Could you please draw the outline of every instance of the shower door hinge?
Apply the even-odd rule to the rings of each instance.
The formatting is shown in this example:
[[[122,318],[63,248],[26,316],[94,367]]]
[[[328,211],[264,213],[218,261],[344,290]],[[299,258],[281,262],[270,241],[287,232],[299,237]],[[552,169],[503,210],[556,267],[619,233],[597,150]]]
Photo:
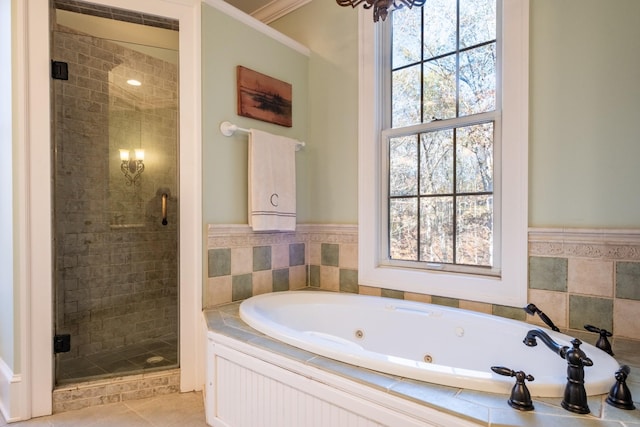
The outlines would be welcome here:
[[[54,335],[53,344],[54,353],[56,354],[59,353],[70,352],[70,334],[57,334],[59,335]]]
[[[66,62],[56,61],[51,60],[51,77],[54,79],[64,80],[68,80],[68,65]]]

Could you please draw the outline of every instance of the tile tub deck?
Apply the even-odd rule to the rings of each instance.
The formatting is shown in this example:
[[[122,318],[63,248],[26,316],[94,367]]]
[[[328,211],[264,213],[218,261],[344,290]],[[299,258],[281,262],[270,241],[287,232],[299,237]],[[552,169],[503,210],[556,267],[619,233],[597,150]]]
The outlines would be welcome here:
[[[533,398],[535,410],[530,412],[522,412],[512,409],[507,403],[508,395],[481,392],[444,386],[397,377],[329,359],[294,347],[270,338],[245,324],[239,317],[238,310],[240,303],[236,302],[203,311],[209,331],[229,337],[331,373],[355,382],[438,410],[476,423],[480,426],[538,426],[589,427],[640,427],[640,409],[626,411],[608,405],[605,401],[606,395],[590,396],[587,400],[592,413],[585,415],[574,414],[563,409],[560,405],[561,398]],[[640,342],[614,342],[614,352],[619,363],[631,365],[631,373],[626,382],[631,391],[636,407],[640,407]],[[612,385],[614,380],[612,372]]]

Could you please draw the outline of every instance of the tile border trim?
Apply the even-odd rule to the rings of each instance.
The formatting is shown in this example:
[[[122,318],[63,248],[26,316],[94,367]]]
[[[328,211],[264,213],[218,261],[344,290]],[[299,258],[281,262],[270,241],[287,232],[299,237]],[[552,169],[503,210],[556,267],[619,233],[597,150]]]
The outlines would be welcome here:
[[[295,232],[254,232],[249,225],[221,224],[208,224],[207,229],[207,249],[225,247],[232,248],[236,247],[270,245],[285,243],[310,243],[314,242],[333,243],[358,243],[358,225],[326,224],[298,224]]]
[[[587,258],[617,261],[622,260],[640,260],[640,229],[604,229],[538,228],[530,227],[528,233],[529,256],[562,256],[576,258]]]

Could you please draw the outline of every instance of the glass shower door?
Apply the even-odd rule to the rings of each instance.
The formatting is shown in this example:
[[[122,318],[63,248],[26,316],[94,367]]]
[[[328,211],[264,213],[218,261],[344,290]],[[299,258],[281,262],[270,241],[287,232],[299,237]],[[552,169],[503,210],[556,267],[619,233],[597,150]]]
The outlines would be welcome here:
[[[95,37],[57,25],[53,33],[52,59],[68,70],[67,79],[52,79],[53,94],[54,175],[55,333],[54,342],[61,352],[56,354],[56,384],[178,367],[178,161],[178,93],[177,52]]]

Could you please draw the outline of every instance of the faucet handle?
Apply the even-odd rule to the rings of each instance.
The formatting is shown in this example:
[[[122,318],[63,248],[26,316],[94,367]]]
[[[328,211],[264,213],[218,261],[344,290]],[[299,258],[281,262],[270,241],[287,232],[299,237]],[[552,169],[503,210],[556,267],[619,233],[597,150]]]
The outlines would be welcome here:
[[[522,371],[515,371],[509,368],[498,366],[492,366],[491,370],[497,374],[505,376],[516,377],[516,382],[512,389],[510,398],[507,403],[513,408],[522,411],[530,411],[534,409],[530,394],[524,380],[531,381],[535,381],[533,376]]]
[[[608,396],[606,400],[607,403],[615,407],[626,410],[631,410],[635,409],[635,405],[634,405],[630,390],[626,384],[626,379],[630,372],[630,369],[628,365],[623,365],[615,374],[616,383],[611,388]]]
[[[599,334],[599,337],[596,343],[596,347],[606,352],[612,356],[614,356],[611,345],[607,337],[611,337],[613,334],[605,329],[601,329],[592,325],[588,324],[584,326],[585,330]]]

